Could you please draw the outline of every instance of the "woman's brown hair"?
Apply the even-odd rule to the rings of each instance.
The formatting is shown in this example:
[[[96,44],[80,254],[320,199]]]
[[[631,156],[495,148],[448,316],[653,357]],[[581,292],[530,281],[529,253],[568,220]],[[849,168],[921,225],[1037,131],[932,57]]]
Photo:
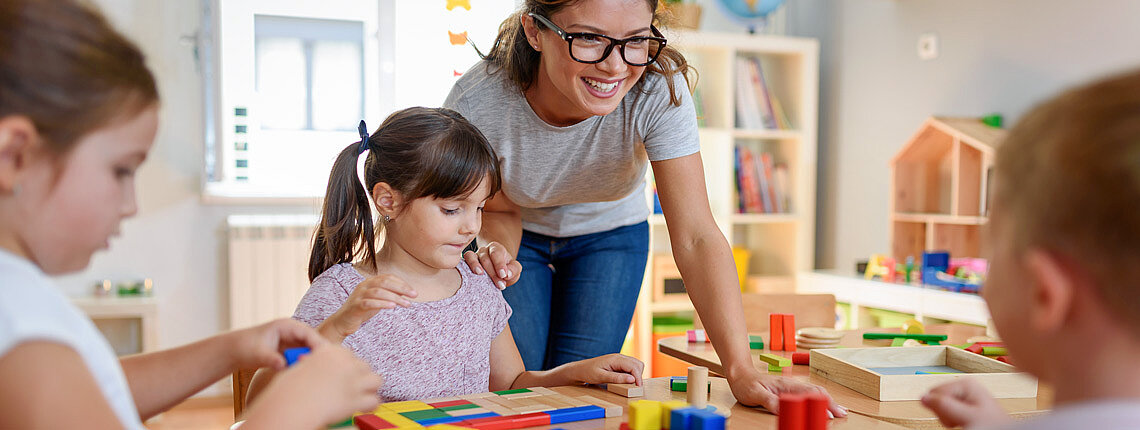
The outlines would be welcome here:
[[[129,118],[157,102],[158,94],[154,77],[146,66],[144,56],[136,46],[113,28],[99,12],[88,6],[69,0],[0,0],[0,117],[19,115],[29,118],[49,149],[58,154],[65,154],[83,136],[114,121]]]
[[[375,266],[376,244],[369,193],[379,182],[387,183],[408,202],[423,197],[446,198],[463,197],[471,193],[486,179],[490,180],[490,196],[502,188],[498,158],[493,148],[480,131],[457,112],[444,108],[413,107],[392,113],[361,147],[361,142],[351,143],[340,152],[330,174],[320,223],[314,239],[308,270],[310,282],[333,265],[354,261],[362,253],[364,265]],[[364,185],[357,177],[357,158],[366,149],[368,153],[364,166]]]
[[[524,91],[532,85],[537,77],[541,53],[533,49],[527,41],[521,18],[529,13],[534,13],[548,18],[562,9],[575,3],[580,0],[525,0],[522,7],[502,22],[496,39],[485,60],[499,68],[514,83]],[[671,103],[676,106],[681,106],[681,97],[671,77],[676,74],[682,75],[690,87],[695,85],[695,71],[681,53],[667,44],[654,63],[649,65],[634,89],[640,90],[647,74],[654,73],[664,76],[669,90]],[[646,0],[648,7],[654,12],[651,23],[660,26],[664,15],[658,12],[658,0]]]

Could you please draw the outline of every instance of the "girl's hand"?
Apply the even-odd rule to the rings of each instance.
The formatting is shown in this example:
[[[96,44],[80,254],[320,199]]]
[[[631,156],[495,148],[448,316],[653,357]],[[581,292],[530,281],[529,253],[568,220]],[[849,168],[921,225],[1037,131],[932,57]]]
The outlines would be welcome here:
[[[984,387],[972,379],[968,378],[961,378],[952,382],[935,387],[921,399],[922,404],[933,411],[945,427],[970,427],[980,425],[998,425],[1010,421],[1009,416]]]
[[[742,404],[753,406],[761,406],[778,415],[779,395],[786,393],[798,393],[802,394],[821,393],[829,399],[829,411],[835,417],[847,417],[847,410],[837,404],[823,388],[812,384],[785,377],[763,374],[753,369],[740,376],[729,378],[730,387],[735,398]]]
[[[377,393],[384,379],[372,372],[369,366],[354,356],[352,352],[340,346],[326,343],[300,358],[298,362],[275,377],[265,391],[250,407],[248,424],[254,424],[251,428],[273,423],[280,425],[315,428],[341,421],[355,412],[370,411],[379,404]],[[304,411],[301,417],[287,417],[299,411]],[[301,424],[306,419],[314,422]]]
[[[475,252],[467,251],[463,257],[474,274],[483,274],[486,267],[489,276],[497,287],[502,290],[518,281],[521,275],[522,268],[520,263],[510,254],[505,247],[497,242],[492,241]]]
[[[382,274],[364,280],[356,287],[342,306],[327,319],[318,326],[318,331],[329,340],[335,343],[339,343],[352,334],[364,323],[374,316],[379,310],[393,308],[397,306],[406,307],[411,305],[409,298],[417,297],[417,292],[401,279],[393,275],[387,274]]]
[[[281,319],[250,328],[236,331],[230,334],[232,341],[231,351],[235,354],[235,368],[246,369],[267,367],[279,370],[287,367],[283,354],[284,349],[303,346],[315,350],[319,347],[327,345],[328,341],[320,336],[317,332],[310,327],[300,322],[289,319]]]
[[[642,374],[645,366],[641,361],[635,358],[616,353],[570,363],[572,379],[581,383],[592,384],[602,384],[617,383],[642,385]]]

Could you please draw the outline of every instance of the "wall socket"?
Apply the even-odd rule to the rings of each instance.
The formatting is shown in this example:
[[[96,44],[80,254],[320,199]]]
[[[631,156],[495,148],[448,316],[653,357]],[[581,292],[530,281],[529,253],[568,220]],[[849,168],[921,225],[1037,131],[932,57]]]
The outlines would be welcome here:
[[[939,55],[938,36],[934,33],[924,33],[919,36],[917,44],[917,54],[920,59],[925,60],[931,60],[936,59]]]

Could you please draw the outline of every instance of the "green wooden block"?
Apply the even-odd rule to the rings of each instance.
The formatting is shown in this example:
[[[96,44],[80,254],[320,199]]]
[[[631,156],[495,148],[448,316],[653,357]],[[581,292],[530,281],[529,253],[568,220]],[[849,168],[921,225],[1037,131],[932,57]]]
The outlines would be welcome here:
[[[354,421],[353,417],[349,417],[344,421],[328,426],[328,428],[332,429],[335,428],[340,428],[352,426],[354,425]]]
[[[437,408],[442,411],[450,411],[466,409],[475,408],[479,408],[479,405],[469,403],[467,404],[463,404]]]
[[[670,387],[671,391],[687,392],[687,376],[674,376],[670,378]],[[709,381],[707,385],[709,390],[711,390],[711,381]]]
[[[785,367],[793,365],[790,359],[773,354],[769,353],[759,354],[759,359],[763,361],[771,366],[774,365],[778,367]]]
[[[419,421],[429,419],[448,417],[450,416],[443,411],[438,409],[428,409],[424,410],[405,412],[399,414],[414,421]]]
[[[770,364],[769,362],[768,367],[768,371],[771,372],[782,372],[783,368],[781,366],[774,364]]]
[[[947,335],[927,334],[915,334],[893,333],[863,333],[863,339],[894,339],[898,338],[907,339],[913,339],[921,341],[929,341],[933,340],[940,341],[944,341],[948,339]]]
[[[520,393],[524,393],[531,392],[531,390],[523,388],[523,389],[504,390],[500,391],[493,391],[492,393],[499,395],[504,395]]]
[[[903,346],[903,345],[907,339],[903,338],[894,338],[890,346],[895,347],[899,347]]]
[[[1003,124],[1003,116],[999,114],[993,114],[982,117],[982,122],[987,125],[992,127],[1001,128]]]
[[[986,356],[1001,356],[1008,355],[1007,349],[1003,347],[983,347],[982,350],[983,350],[982,354]]]
[[[764,343],[762,337],[758,335],[749,335],[749,339],[750,349],[764,349]]]
[[[930,340],[926,341],[927,346],[928,345],[939,345],[941,344],[940,341],[936,340]]]

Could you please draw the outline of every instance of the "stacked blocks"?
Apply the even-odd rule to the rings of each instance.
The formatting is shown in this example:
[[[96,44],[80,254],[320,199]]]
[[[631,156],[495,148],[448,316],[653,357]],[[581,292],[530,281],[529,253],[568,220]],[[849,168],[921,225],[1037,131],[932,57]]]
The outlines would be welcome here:
[[[828,421],[828,409],[829,401],[827,397],[820,393],[806,395],[792,394],[783,394],[779,396],[778,430],[826,430]]]
[[[773,351],[778,351],[783,350],[792,352],[796,351],[796,338],[795,319],[793,314],[769,314],[770,322],[770,328],[769,349]]]
[[[630,403],[630,420],[626,428],[633,430],[724,430],[726,421],[724,416],[708,410],[689,407],[686,403],[679,401],[672,401],[662,402],[646,400],[639,400]]]
[[[688,379],[687,376],[670,376],[670,387],[671,391],[683,392],[687,392],[687,383]],[[710,391],[711,389],[711,381],[708,381],[707,384]]]
[[[622,407],[586,396],[578,398],[567,396],[545,388],[535,388],[476,394],[459,397],[384,403],[370,414],[357,415],[352,422],[361,430],[429,428],[435,430],[473,429],[486,430],[504,430],[588,420],[622,415]]]
[[[774,372],[782,372],[784,367],[792,366],[792,361],[787,358],[768,353],[763,353],[758,356],[758,358],[768,364],[768,370]]]

